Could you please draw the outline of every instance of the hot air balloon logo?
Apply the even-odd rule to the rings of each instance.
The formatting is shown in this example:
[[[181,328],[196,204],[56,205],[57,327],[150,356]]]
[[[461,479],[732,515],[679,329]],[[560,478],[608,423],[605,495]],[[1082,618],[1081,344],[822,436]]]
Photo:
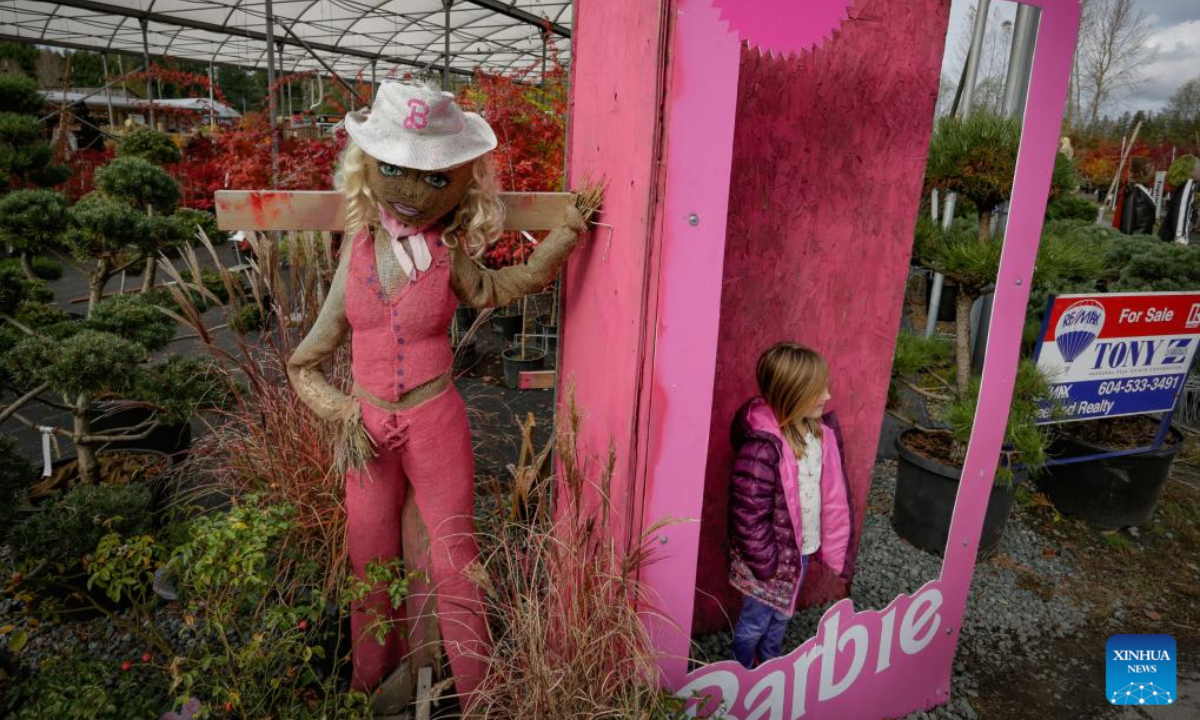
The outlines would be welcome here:
[[[1058,319],[1055,330],[1055,342],[1065,362],[1069,364],[1081,355],[1093,342],[1102,329],[1105,318],[1105,311],[1102,304],[1094,300],[1085,300],[1071,304]]]

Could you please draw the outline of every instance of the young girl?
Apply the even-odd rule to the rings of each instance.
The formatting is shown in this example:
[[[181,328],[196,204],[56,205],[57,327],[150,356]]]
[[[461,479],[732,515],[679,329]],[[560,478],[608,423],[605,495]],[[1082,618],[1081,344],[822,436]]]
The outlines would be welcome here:
[[[736,454],[732,477],[730,583],[744,595],[743,607],[733,634],[733,656],[747,669],[779,656],[788,622],[793,613],[811,556],[847,581],[852,572],[853,511],[842,464],[840,432],[832,414],[824,414],[829,395],[829,367],[817,352],[793,343],[782,343],[769,348],[758,360],[756,374],[761,395],[750,400],[737,411],[730,434]]]

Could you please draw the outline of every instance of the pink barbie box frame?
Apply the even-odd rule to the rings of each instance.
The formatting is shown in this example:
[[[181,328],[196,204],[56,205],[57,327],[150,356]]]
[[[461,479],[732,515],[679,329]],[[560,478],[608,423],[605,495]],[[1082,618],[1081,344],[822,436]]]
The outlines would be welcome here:
[[[1041,13],[1006,236],[999,270],[978,408],[940,575],[910,595],[900,595],[882,610],[856,611],[850,599],[840,600],[823,615],[816,635],[789,654],[750,671],[730,660],[687,671],[701,524],[695,522],[675,523],[656,533],[662,558],[643,574],[659,612],[646,614],[664,660],[660,664],[666,683],[690,703],[689,713],[702,715],[722,706],[723,716],[738,719],[888,718],[935,706],[949,699],[951,669],[975,564],[982,522],[997,463],[1016,373],[1020,338],[1056,149],[1080,12],[1079,0],[1031,0]],[[716,355],[716,329],[703,319],[718,316],[741,41],[768,53],[802,52],[822,42],[830,34],[829,22],[846,17],[847,0],[679,0],[676,7],[672,94],[667,133],[673,146],[666,170],[659,314],[675,320],[658,328],[653,362],[655,377],[680,379],[660,391],[665,395],[652,422],[672,432],[656,434],[657,447],[650,460],[644,527],[664,518],[699,518],[706,460],[696,449],[707,447],[714,367],[697,359]],[[808,22],[778,23],[780,17],[795,17]],[[770,27],[769,37],[753,36]]]

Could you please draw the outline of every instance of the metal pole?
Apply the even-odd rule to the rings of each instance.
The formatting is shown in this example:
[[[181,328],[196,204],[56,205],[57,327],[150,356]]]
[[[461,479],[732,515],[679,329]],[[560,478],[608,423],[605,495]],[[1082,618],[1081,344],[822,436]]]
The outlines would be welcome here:
[[[1003,112],[1007,117],[1019,117],[1023,115],[1032,63],[1032,52],[1036,37],[1040,16],[1040,9],[1024,4],[1019,4],[1016,17],[1006,79]]]
[[[107,59],[107,53],[103,53],[102,58],[103,70],[105,78],[105,89],[108,117],[110,132],[114,129],[115,121],[111,95],[111,84],[108,79],[109,71]]]
[[[543,88],[545,85],[545,80],[547,68],[548,41],[549,35],[548,30],[544,29],[541,31],[542,39],[541,68],[540,84]]]
[[[377,61],[373,60],[371,62],[371,95],[372,105],[378,90],[377,79]]]
[[[215,78],[213,64],[210,60],[209,71],[209,99],[210,131],[215,131],[216,122],[215,121],[215,105],[214,90]]]
[[[970,114],[978,71],[979,62],[986,31],[987,18],[990,12],[990,0],[979,0],[975,16],[972,39],[967,61],[966,81],[961,98],[961,103],[958,114],[965,118]]]
[[[279,146],[277,112],[277,104],[275,94],[275,60],[274,56],[275,42],[273,34],[273,26],[274,22],[272,0],[265,0],[265,11],[266,39],[268,83],[268,107],[271,137],[272,187],[278,188],[279,162]]]
[[[146,86],[147,98],[149,102],[149,121],[151,129],[157,129],[154,104],[153,91],[153,83],[148,45],[148,20],[143,17],[140,21],[143,43],[143,64],[147,74]]]
[[[964,72],[961,93],[956,95],[957,107],[951,109],[951,114],[966,118],[970,113],[978,71],[979,62],[986,30],[987,19],[990,11],[990,0],[979,0],[974,21],[972,39]],[[925,333],[925,338],[932,337],[936,330],[937,317],[940,307],[944,278],[941,273],[935,273],[931,290]],[[943,228],[948,230],[952,223],[956,202],[956,194],[950,192],[944,202]]]
[[[444,41],[443,62],[442,85],[444,91],[449,91],[450,57],[451,7],[453,0],[443,0],[444,12]]]
[[[1020,3],[1017,12],[1005,84],[1003,110],[1004,116],[1018,118],[1023,116],[1032,66],[1033,50],[1040,18],[1040,9]],[[994,295],[988,292],[978,302],[978,316],[973,323],[972,367],[976,370],[981,370],[987,343],[987,331],[992,313]],[[1006,225],[1007,215],[1007,205],[994,218],[1001,224]]]

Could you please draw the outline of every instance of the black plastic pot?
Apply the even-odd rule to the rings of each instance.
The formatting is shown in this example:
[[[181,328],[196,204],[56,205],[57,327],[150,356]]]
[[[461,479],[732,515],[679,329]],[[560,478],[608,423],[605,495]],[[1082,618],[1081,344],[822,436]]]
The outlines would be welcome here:
[[[944,554],[962,469],[943,465],[917,453],[907,447],[905,438],[921,431],[908,430],[895,440],[899,459],[892,524],[898,535],[920,549],[939,556]],[[1024,479],[1024,472],[1017,472],[1012,484],[995,484],[992,489],[981,535],[978,556],[985,557],[993,553],[999,544],[1012,507],[1016,484]]]
[[[937,318],[938,322],[951,322],[955,320],[956,314],[956,305],[958,289],[955,284],[947,281],[943,283]],[[927,307],[932,297],[932,293],[933,281],[931,277],[926,286],[926,299]]]
[[[168,501],[168,491],[167,484],[172,458],[167,454],[155,449],[137,447],[116,449],[107,448],[96,453],[98,457],[112,454],[123,453],[161,455],[166,462],[163,472],[155,474],[148,474],[140,480],[150,488],[152,495],[151,508],[156,511],[163,509]],[[18,509],[19,514],[23,516],[42,511],[41,500],[35,500],[33,505],[27,505]],[[63,466],[78,459],[76,455],[70,455],[52,462],[51,467],[53,471],[57,471]],[[69,485],[58,488],[64,493],[74,485]],[[100,482],[106,482],[103,477]],[[35,481],[34,488],[38,487]],[[39,473],[39,481],[42,479]]]
[[[192,436],[191,425],[189,421],[170,425],[160,424],[150,435],[143,439],[108,443],[105,449],[144,449],[165,453],[177,462],[185,457],[191,446]],[[98,434],[107,434],[108,431],[132,428],[150,419],[155,412],[149,408],[115,403],[97,402],[89,409],[88,414],[93,431]]]
[[[519,387],[520,372],[543,369],[546,355],[545,351],[538,348],[527,347],[523,358],[520,346],[503,351],[502,355],[505,380],[507,387],[515,389]]]
[[[1081,518],[1095,527],[1110,529],[1149,524],[1169,473],[1170,467],[1183,445],[1183,436],[1177,429],[1170,428],[1175,444],[1154,451],[1061,465],[1048,465],[1036,479],[1037,484],[1062,514]],[[1054,460],[1109,452],[1113,449],[1068,435],[1060,435],[1050,446],[1048,453]]]
[[[474,308],[463,306],[459,306],[455,312],[455,320],[460,333],[465,333],[472,326],[476,319],[478,313]]]
[[[509,344],[516,335],[522,331],[523,323],[523,316],[519,313],[509,315],[493,314],[490,318],[491,327],[493,331],[502,341],[505,345]]]

